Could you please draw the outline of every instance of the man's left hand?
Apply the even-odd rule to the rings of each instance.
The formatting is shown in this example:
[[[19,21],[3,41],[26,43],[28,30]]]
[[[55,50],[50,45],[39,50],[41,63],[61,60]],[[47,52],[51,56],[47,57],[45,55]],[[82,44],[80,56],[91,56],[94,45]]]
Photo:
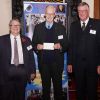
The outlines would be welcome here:
[[[100,65],[98,66],[97,67],[97,73],[100,74]]]
[[[30,77],[31,81],[33,81],[35,79],[36,75],[35,73],[32,73]]]
[[[57,43],[54,45],[54,49],[61,49],[62,48],[60,44],[61,43]]]

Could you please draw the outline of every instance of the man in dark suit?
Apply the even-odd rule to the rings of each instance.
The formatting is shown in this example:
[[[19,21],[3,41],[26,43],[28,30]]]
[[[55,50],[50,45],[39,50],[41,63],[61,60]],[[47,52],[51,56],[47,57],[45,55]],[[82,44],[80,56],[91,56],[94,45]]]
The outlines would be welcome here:
[[[45,11],[45,15],[46,21],[41,23],[35,26],[34,33],[32,41],[33,45],[33,48],[37,54],[38,58],[38,65],[42,80],[43,92],[43,100],[50,100],[50,95],[51,79],[52,79],[54,91],[54,99],[57,100],[62,100],[62,74],[64,66],[64,50],[65,52],[67,42],[66,41],[66,34],[65,27],[59,24],[54,22],[55,12],[55,7],[53,6],[47,6]]]
[[[77,100],[97,100],[97,71],[100,75],[100,21],[93,19],[89,17],[89,5],[87,3],[83,2],[78,5],[78,12],[80,20],[76,21],[72,23],[70,29],[69,42],[68,59],[68,72],[70,72],[74,71],[76,83],[77,96]]]
[[[25,36],[21,35],[20,32],[21,25],[19,20],[16,18],[14,18],[10,21],[9,26],[10,30],[10,34],[2,36],[0,36],[0,100],[25,100],[25,89],[27,82],[34,79],[35,78],[35,74],[36,72],[34,59],[32,47],[30,39]]]

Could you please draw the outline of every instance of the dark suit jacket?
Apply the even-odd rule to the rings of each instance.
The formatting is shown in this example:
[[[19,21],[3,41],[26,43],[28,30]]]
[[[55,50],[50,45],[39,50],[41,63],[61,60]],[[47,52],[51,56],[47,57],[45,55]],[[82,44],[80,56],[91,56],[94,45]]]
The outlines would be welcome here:
[[[89,21],[84,31],[82,31],[80,21],[76,21],[72,23],[70,28],[69,43],[68,58],[68,64],[72,64],[74,66],[78,65],[81,61],[82,60],[87,60],[90,66],[93,67],[91,66],[96,67],[98,65],[100,65],[100,21],[98,20],[93,19],[89,18]]]
[[[56,59],[57,57],[57,62],[55,63],[57,63],[62,66],[63,66],[64,62],[64,51],[65,51],[67,47],[66,48],[67,44],[67,40],[65,27],[57,23],[54,23],[52,27],[54,27],[54,32],[55,30],[54,35],[55,33],[54,37],[55,35],[54,39],[55,37],[54,42],[55,43],[60,43],[62,47],[62,50],[54,50],[57,51],[55,54]],[[34,33],[32,41],[33,47],[35,51],[38,55],[39,67],[41,64],[43,59],[42,56],[43,50],[38,51],[37,48],[37,44],[43,44],[44,42],[45,33],[44,35],[45,31],[45,22],[44,22],[42,23],[41,23],[37,25],[36,26],[34,30]],[[59,36],[63,37],[60,39],[58,39]]]
[[[0,37],[0,82],[1,84],[6,82],[8,74],[7,76],[8,73],[8,70],[11,64],[11,44],[10,35],[8,34],[9,35],[5,35]],[[30,39],[25,36],[21,35],[22,46],[23,52],[24,65],[25,69],[27,72],[28,78],[29,78],[31,73],[35,73],[35,69],[36,71],[35,67],[35,63],[32,49],[28,50],[28,46],[32,45],[31,44],[31,43]]]

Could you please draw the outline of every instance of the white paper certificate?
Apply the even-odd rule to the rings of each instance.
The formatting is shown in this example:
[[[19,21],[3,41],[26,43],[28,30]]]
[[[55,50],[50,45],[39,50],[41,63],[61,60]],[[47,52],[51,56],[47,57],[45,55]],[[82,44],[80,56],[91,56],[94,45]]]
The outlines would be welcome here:
[[[46,50],[54,50],[54,43],[43,43],[43,49]]]

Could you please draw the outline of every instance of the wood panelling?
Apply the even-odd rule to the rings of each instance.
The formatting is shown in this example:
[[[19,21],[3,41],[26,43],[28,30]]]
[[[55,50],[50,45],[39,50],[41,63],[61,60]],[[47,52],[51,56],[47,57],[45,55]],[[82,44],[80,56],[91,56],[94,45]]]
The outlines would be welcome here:
[[[94,18],[99,19],[100,19],[100,0],[94,0]]]

